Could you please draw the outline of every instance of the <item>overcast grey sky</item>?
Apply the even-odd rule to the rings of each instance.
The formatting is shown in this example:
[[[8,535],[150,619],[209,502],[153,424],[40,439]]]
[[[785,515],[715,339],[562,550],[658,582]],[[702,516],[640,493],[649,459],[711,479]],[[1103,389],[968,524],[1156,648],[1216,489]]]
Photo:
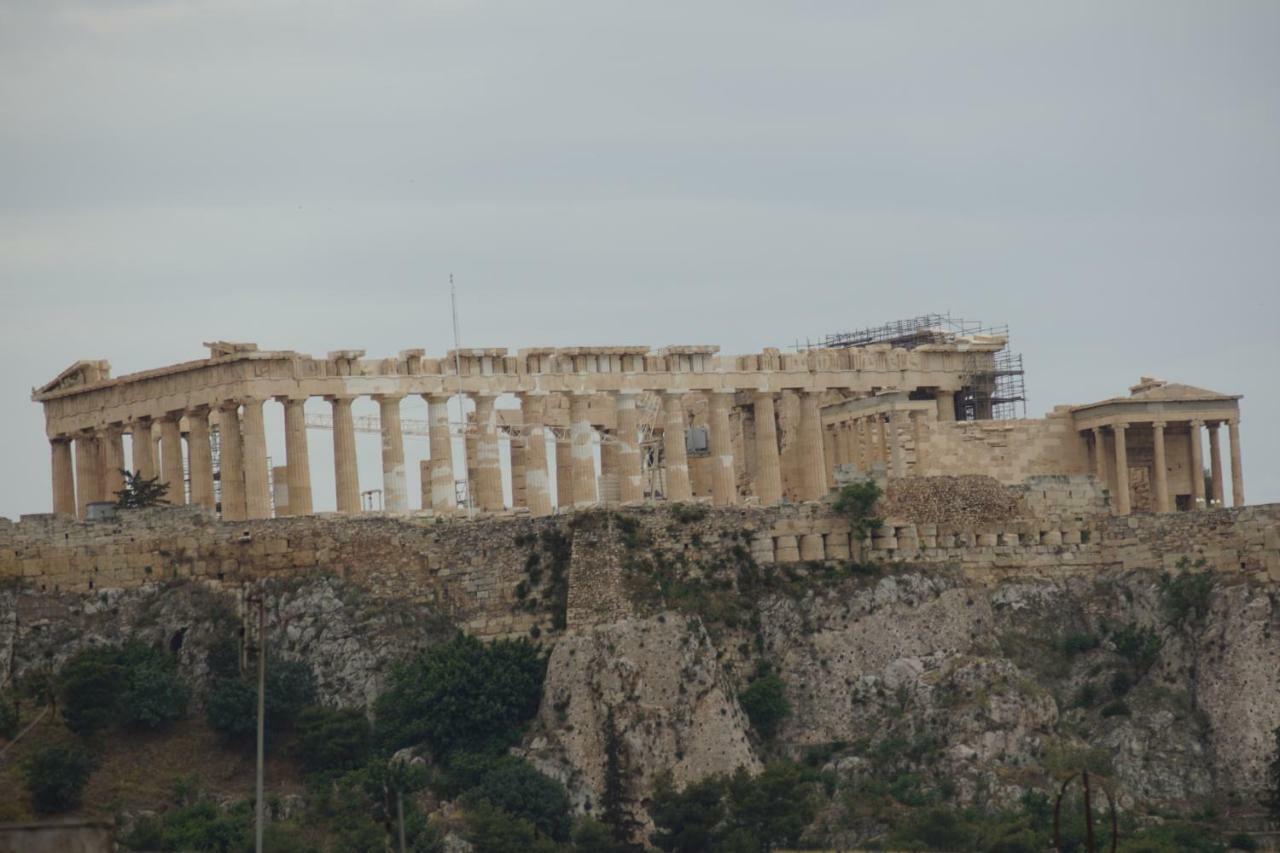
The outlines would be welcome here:
[[[1251,502],[1280,500],[1277,370],[1280,365],[1280,2],[754,2],[279,2],[275,0],[0,0],[0,515],[49,510],[49,463],[41,413],[28,393],[78,358],[108,358],[117,374],[203,356],[201,341],[222,338],[311,352],[364,347],[372,357],[420,346],[439,354],[451,346],[446,276],[457,275],[466,345],[714,342],[735,353],[934,310],[1009,324],[1028,367],[1029,414],[1124,393],[1143,373],[1243,395],[1245,486]],[[322,473],[332,453],[324,434],[311,433],[319,507],[334,503]],[[377,440],[361,437],[362,486],[378,486]],[[273,457],[283,459],[278,407],[268,406]]]

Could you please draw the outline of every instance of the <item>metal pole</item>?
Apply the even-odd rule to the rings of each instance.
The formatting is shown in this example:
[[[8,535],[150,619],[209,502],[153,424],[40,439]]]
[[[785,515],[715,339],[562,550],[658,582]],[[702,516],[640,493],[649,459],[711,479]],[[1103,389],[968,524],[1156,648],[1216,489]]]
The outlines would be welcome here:
[[[461,371],[460,340],[456,293],[453,275],[450,273],[450,282],[452,317],[455,348],[455,372],[457,379],[457,390],[456,397],[459,409],[459,419],[462,424],[464,445],[463,450],[463,457],[464,461],[462,468],[463,480],[466,492],[466,505],[468,517],[472,516],[474,503],[469,478],[466,455],[466,424],[462,392]]]
[[[264,821],[264,748],[266,641],[265,596],[260,595],[258,600],[259,612],[259,637],[257,715],[256,769],[255,806],[256,810],[255,821],[255,853],[263,853]]]
[[[403,802],[403,792],[401,786],[397,784],[397,808],[399,839],[399,849],[400,853],[406,853],[406,841]]]

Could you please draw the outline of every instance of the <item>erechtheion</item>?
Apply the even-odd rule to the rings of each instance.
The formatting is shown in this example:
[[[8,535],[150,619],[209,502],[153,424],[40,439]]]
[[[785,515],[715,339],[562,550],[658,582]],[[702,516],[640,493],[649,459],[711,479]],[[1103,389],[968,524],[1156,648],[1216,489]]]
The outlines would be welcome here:
[[[126,468],[170,484],[170,501],[204,505],[231,520],[313,512],[307,426],[332,428],[337,510],[349,514],[362,511],[356,444],[354,398],[377,400],[382,444],[381,504],[391,512],[419,511],[407,488],[401,400],[415,394],[427,401],[429,461],[423,464],[421,510],[444,515],[468,506],[482,512],[519,511],[544,516],[558,508],[705,497],[720,504],[820,500],[843,477],[860,473],[883,477],[982,473],[1012,485],[1040,475],[1093,476],[1116,514],[1189,510],[1225,502],[1219,429],[1228,426],[1233,505],[1244,503],[1238,397],[1145,378],[1125,396],[1080,406],[1059,406],[1042,419],[993,419],[993,393],[981,378],[997,373],[1003,336],[937,333],[896,346],[890,341],[722,357],[715,346],[613,346],[519,349],[461,349],[430,359],[420,350],[404,350],[395,358],[367,359],[363,350],[339,350],[319,359],[292,351],[264,351],[249,343],[209,342],[207,358],[113,378],[107,361],[78,361],[31,395],[43,405],[51,448],[54,512],[85,516],[89,503],[112,499]],[[273,471],[268,461],[265,420],[271,400],[283,409],[286,462]],[[329,402],[332,419],[307,418],[303,403],[317,396]],[[450,424],[449,399],[469,400],[465,422]],[[466,462],[455,461],[454,438],[462,433]]]

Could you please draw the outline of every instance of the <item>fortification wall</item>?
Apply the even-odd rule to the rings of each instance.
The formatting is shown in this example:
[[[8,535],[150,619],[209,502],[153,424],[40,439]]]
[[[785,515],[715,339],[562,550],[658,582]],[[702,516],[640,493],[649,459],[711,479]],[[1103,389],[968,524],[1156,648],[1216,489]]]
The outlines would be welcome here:
[[[1213,569],[1280,576],[1280,505],[1119,518],[1103,515],[952,525],[889,519],[867,542],[851,542],[848,525],[821,503],[762,509],[646,506],[616,512],[595,510],[542,519],[506,517],[451,521],[373,514],[354,516],[326,515],[229,523],[189,507],[122,512],[115,521],[82,523],[51,516],[27,516],[18,524],[0,519],[0,580],[17,579],[39,590],[85,592],[190,578],[232,587],[249,580],[324,572],[355,580],[375,596],[437,604],[474,634],[490,636],[543,631],[625,613],[627,606],[618,575],[624,549],[640,534],[664,548],[691,554],[746,549],[763,566],[818,560],[861,559],[956,566],[978,579],[1021,573],[1093,572],[1108,569],[1173,568],[1181,558],[1202,559]]]

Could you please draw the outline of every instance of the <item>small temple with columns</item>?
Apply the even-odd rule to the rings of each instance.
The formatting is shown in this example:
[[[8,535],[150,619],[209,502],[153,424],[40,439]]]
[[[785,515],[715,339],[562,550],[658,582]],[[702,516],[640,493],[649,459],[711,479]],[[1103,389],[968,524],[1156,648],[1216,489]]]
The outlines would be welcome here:
[[[88,518],[91,504],[113,500],[127,469],[168,484],[170,502],[201,505],[227,521],[314,512],[308,429],[332,430],[336,509],[343,514],[364,511],[356,446],[357,429],[375,429],[381,437],[381,510],[400,513],[526,512],[537,517],[576,507],[703,499],[717,505],[818,501],[850,477],[989,475],[1013,487],[1033,477],[1068,476],[1092,482],[1114,513],[1191,511],[1226,504],[1220,428],[1228,427],[1232,506],[1244,504],[1238,396],[1144,378],[1124,396],[1083,405],[1056,407],[1042,419],[997,419],[975,399],[973,377],[993,365],[1007,341],[999,336],[954,334],[909,349],[885,343],[723,356],[715,346],[623,346],[460,349],[434,359],[418,348],[371,360],[363,350],[337,350],[319,358],[292,351],[265,351],[250,343],[210,342],[206,358],[113,378],[106,360],[78,361],[31,395],[45,410],[55,513]],[[420,498],[410,494],[405,458],[406,435],[425,435],[429,457],[420,466]],[[282,416],[286,462],[273,468],[268,457],[267,419]],[[425,399],[428,417],[419,430],[401,419],[401,403],[410,395]],[[362,396],[377,401],[377,420],[355,417],[351,403]],[[314,397],[328,402],[327,417],[308,416],[303,407]]]

